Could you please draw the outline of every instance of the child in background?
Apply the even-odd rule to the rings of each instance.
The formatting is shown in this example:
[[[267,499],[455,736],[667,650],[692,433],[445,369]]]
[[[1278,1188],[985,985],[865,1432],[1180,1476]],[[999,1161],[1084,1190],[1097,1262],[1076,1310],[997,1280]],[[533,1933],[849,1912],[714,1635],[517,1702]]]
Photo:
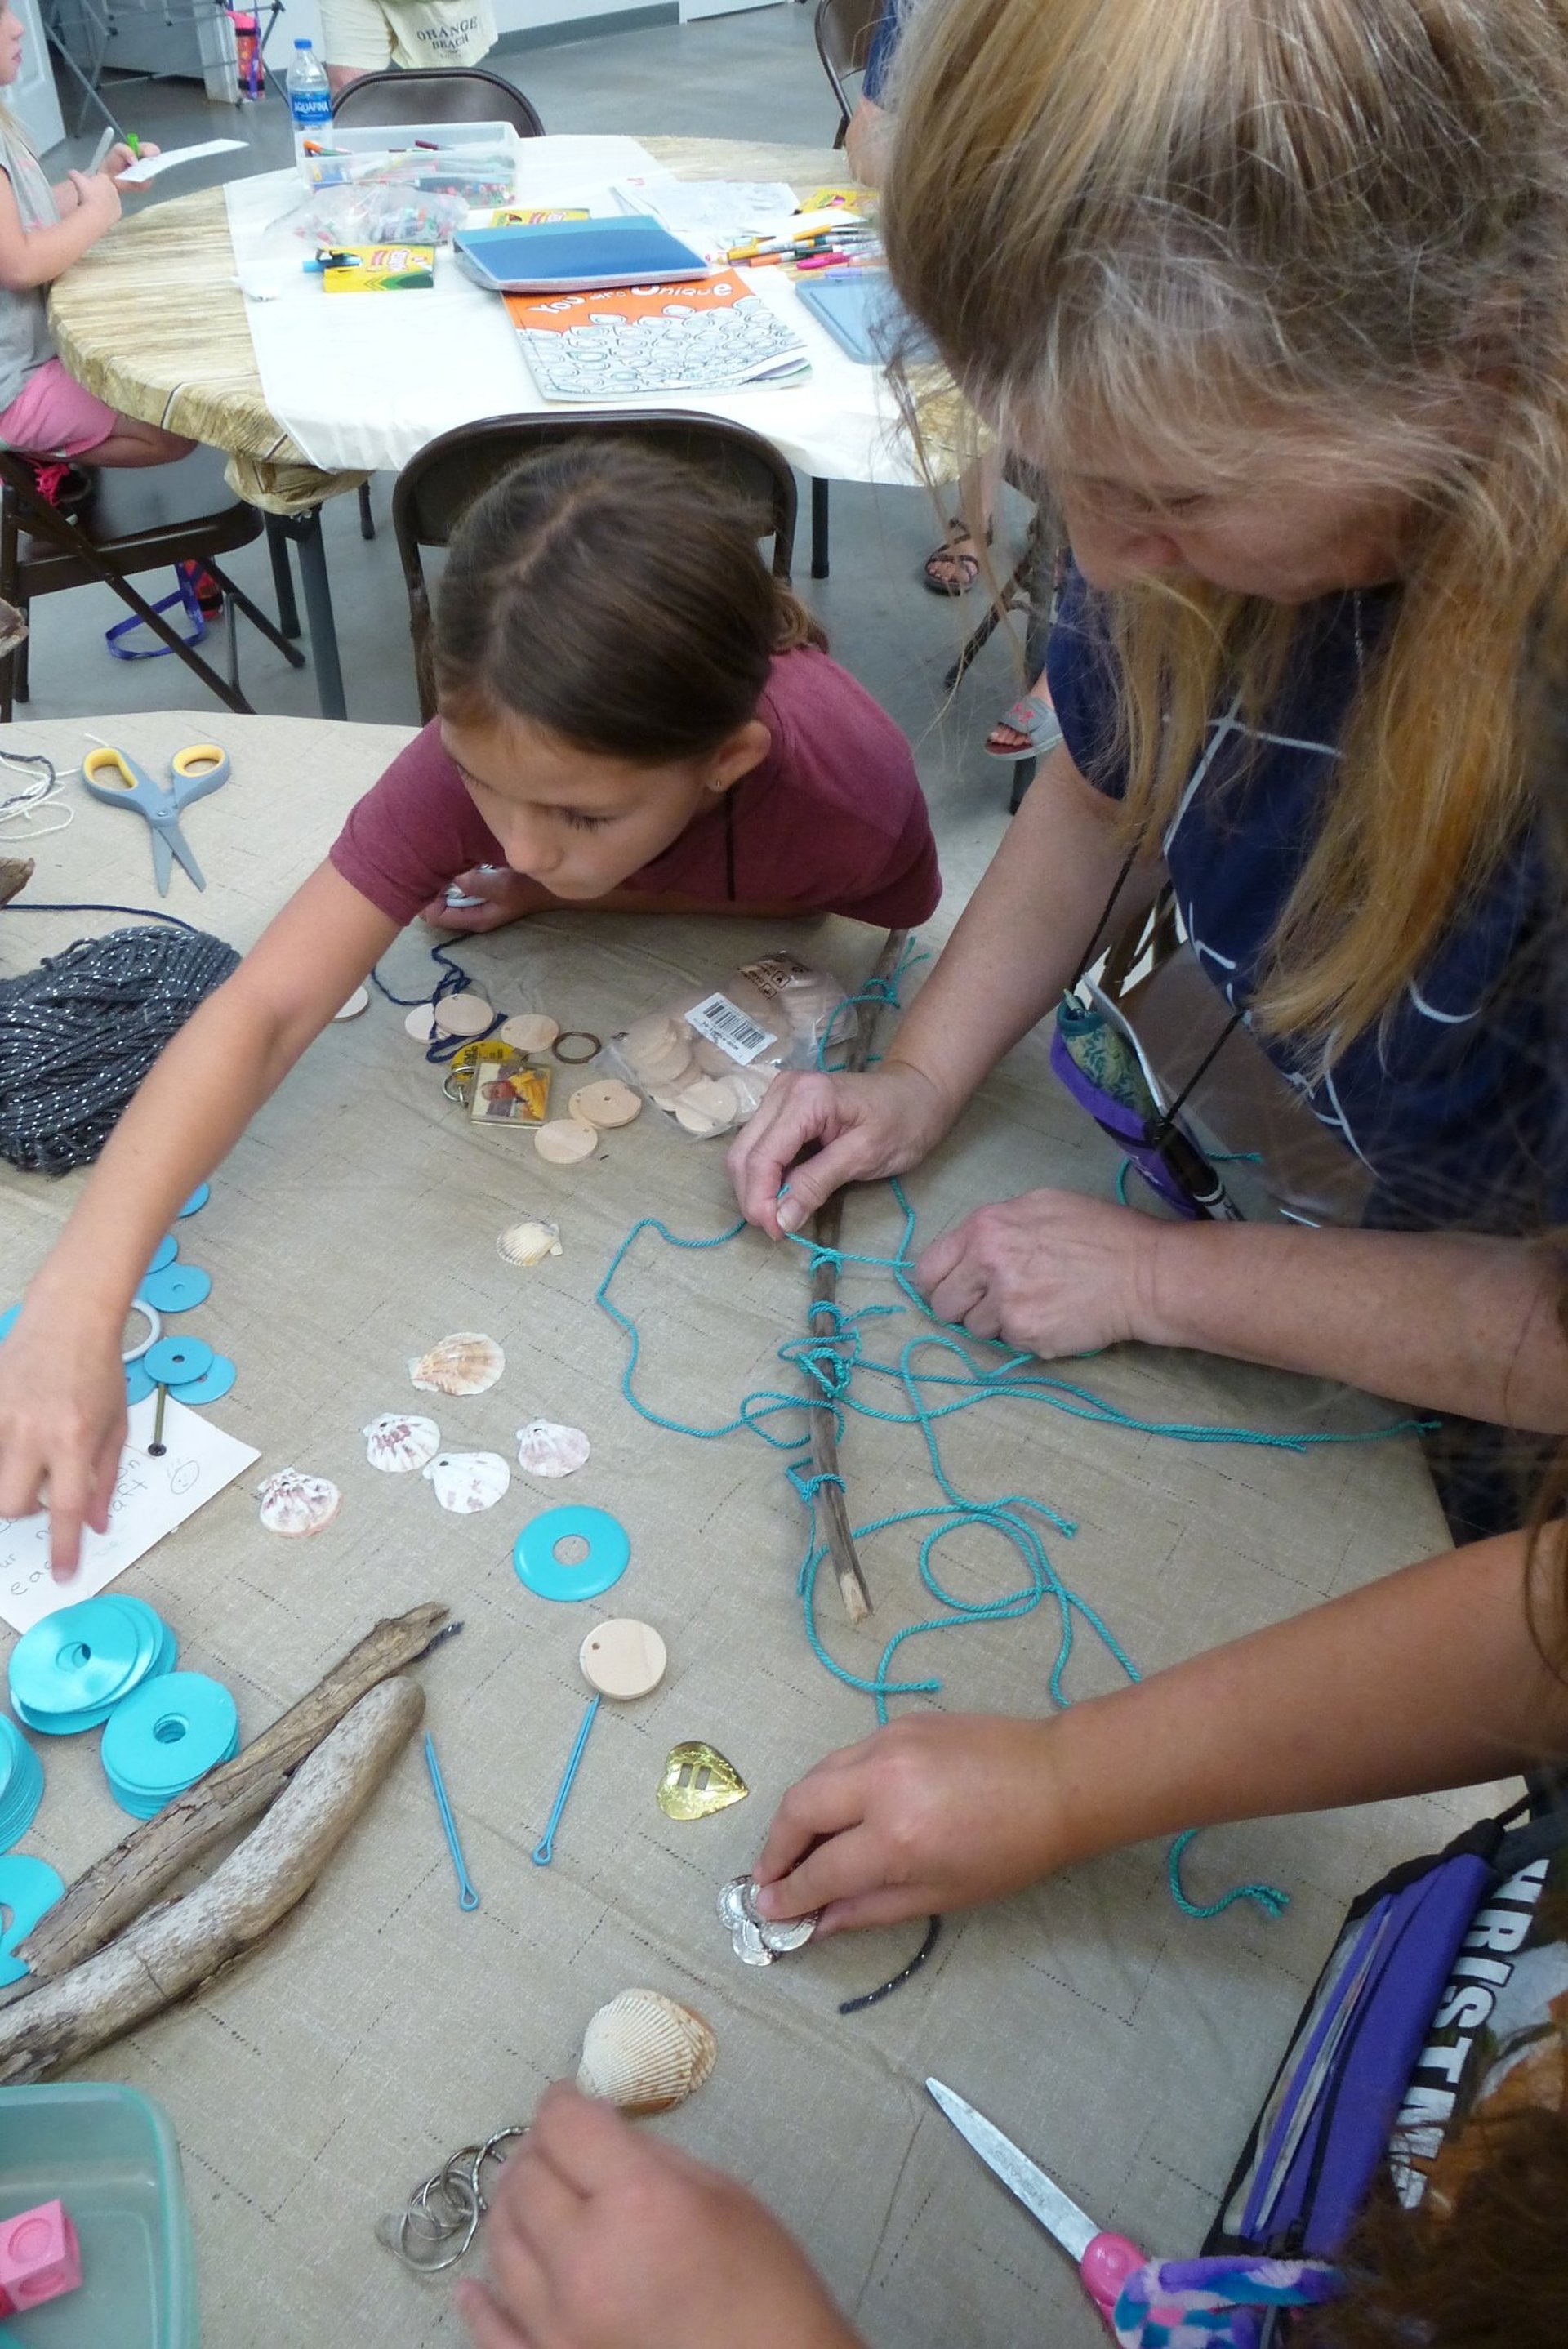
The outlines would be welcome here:
[[[353,811],[335,845],[227,982],[207,999],[160,1059],[125,1115],[0,1354],[0,1516],[26,1515],[46,1485],[57,1575],[74,1571],[82,1520],[101,1527],[125,1433],[122,1315],[176,1206],[216,1164],[412,916],[477,864],[506,865],[494,919],[545,906],[772,916],[835,911],[891,927],[923,921],[941,893],[934,846],[909,747],[884,711],[825,655],[814,622],[759,559],[751,519],[687,464],[587,440],[515,469],[482,497],[455,532],[435,616],[434,662],[441,713]]]
[[[58,492],[66,459],[90,456],[94,465],[137,467],[171,461],[191,453],[193,441],[117,412],[72,379],[57,357],[46,317],[45,291],[119,218],[121,207],[117,180],[137,159],[123,142],[111,149],[101,170],[91,174],[74,170],[52,188],[16,116],[0,105],[0,444],[39,460],[40,485],[51,497]],[[7,0],[0,8],[0,89],[16,82],[22,59],[25,28]],[[142,154],[156,155],[160,150],[149,144]]]

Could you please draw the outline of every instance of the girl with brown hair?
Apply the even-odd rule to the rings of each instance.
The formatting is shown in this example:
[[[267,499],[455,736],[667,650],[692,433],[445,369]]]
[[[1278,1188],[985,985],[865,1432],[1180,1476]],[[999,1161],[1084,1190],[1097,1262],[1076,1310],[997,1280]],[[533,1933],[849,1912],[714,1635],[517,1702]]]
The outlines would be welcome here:
[[[1052,1008],[1089,952],[1171,880],[1184,928],[1228,1015],[1244,1019],[1310,1109],[1370,1169],[1375,1193],[1364,1229],[1161,1221],[1052,1189],[981,1208],[926,1248],[915,1276],[936,1314],[1048,1356],[1140,1338],[1337,1377],[1423,1406],[1553,1434],[1568,1426],[1568,1358],[1551,1310],[1551,1271],[1526,1235],[1566,1212],[1561,1088],[1542,1077],[1541,1004],[1511,986],[1541,919],[1542,889],[1515,683],[1530,619],[1568,552],[1568,16],[1551,0],[934,0],[906,35],[883,220],[893,277],[981,416],[1051,482],[1075,559],[1050,648],[1051,696],[1065,730],[877,1073],[791,1079],[776,1089],[731,1155],[743,1210],[769,1233],[797,1228],[837,1185],[907,1169],[934,1148],[994,1062]]]
[[[227,1152],[252,1116],[421,906],[445,919],[443,891],[480,866],[496,920],[552,905],[624,912],[786,916],[833,911],[890,927],[921,922],[941,894],[934,846],[910,749],[892,719],[827,654],[820,629],[759,558],[753,519],[689,464],[624,445],[586,439],[517,467],[480,497],[455,532],[437,602],[433,647],[439,713],[352,812],[330,854],[161,1056],[122,1120],[0,1352],[0,1517],[27,1515],[46,1490],[57,1578],[74,1572],[83,1521],[101,1530],[123,1443],[126,1413],[119,1330],[138,1282],[178,1205]]]

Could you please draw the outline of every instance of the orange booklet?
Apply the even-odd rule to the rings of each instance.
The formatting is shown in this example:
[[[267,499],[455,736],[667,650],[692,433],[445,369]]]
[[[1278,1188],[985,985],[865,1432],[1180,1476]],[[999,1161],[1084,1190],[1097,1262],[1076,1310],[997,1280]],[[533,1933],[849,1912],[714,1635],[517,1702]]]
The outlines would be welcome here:
[[[679,389],[727,390],[752,384],[779,385],[799,379],[810,370],[803,340],[735,272],[720,272],[687,282],[551,296],[506,295],[507,308],[521,336],[531,370],[544,398],[571,401],[634,399]]]

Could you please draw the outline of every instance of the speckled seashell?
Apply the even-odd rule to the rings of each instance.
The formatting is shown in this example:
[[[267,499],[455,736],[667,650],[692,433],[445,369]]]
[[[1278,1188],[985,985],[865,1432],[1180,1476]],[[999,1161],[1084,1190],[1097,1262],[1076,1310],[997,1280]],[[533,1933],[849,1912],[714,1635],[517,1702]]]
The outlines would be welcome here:
[[[335,1516],[341,1501],[338,1488],[328,1480],[290,1468],[278,1471],[265,1480],[258,1494],[261,1521],[268,1530],[290,1537],[306,1537],[322,1529]]]
[[[432,1485],[438,1504],[453,1514],[472,1514],[490,1508],[503,1496],[511,1480],[509,1466],[501,1456],[492,1452],[461,1454],[443,1453],[429,1462],[422,1473]]]
[[[573,1426],[537,1418],[517,1431],[518,1457],[521,1467],[529,1475],[546,1479],[560,1479],[579,1470],[590,1457],[591,1444],[584,1432]]]
[[[408,1367],[412,1383],[421,1391],[461,1397],[484,1392],[496,1383],[505,1368],[505,1356],[500,1344],[482,1333],[460,1332],[446,1336],[422,1356],[410,1361]]]
[[[388,1413],[378,1416],[362,1429],[369,1464],[387,1474],[406,1474],[423,1468],[440,1448],[439,1429],[434,1421],[425,1416]]]
[[[593,2015],[585,2031],[577,2084],[583,2094],[612,2101],[629,2115],[652,2114],[670,2109],[704,2083],[714,2069],[717,2043],[705,2020],[657,1991],[634,1988],[621,1994]]]
[[[532,1267],[550,1256],[560,1256],[563,1253],[557,1224],[546,1219],[528,1218],[504,1230],[497,1241],[498,1251],[507,1262],[521,1268]]]

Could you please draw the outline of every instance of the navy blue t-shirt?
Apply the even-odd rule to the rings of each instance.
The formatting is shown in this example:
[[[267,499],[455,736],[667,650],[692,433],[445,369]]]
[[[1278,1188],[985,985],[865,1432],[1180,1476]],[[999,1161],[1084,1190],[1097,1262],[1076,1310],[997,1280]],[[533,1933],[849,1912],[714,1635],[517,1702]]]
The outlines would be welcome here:
[[[1457,915],[1451,929],[1388,1019],[1350,1043],[1327,1071],[1276,1036],[1258,1040],[1321,1122],[1366,1164],[1376,1181],[1367,1219],[1379,1224],[1448,1225],[1512,1233],[1540,1228],[1568,1215],[1568,1125],[1563,1099],[1568,1048],[1553,1031],[1543,973],[1533,967],[1544,929],[1542,858],[1527,839]],[[1290,669],[1266,729],[1246,730],[1227,711],[1215,716],[1164,845],[1181,920],[1200,964],[1229,1004],[1246,1014],[1269,940],[1315,840],[1360,672],[1393,616],[1397,588],[1333,595],[1305,608]],[[1076,572],[1070,573],[1048,647],[1048,685],[1071,757],[1088,780],[1114,795],[1124,783],[1115,758],[1119,692],[1113,657],[1098,621],[1097,600]]]

